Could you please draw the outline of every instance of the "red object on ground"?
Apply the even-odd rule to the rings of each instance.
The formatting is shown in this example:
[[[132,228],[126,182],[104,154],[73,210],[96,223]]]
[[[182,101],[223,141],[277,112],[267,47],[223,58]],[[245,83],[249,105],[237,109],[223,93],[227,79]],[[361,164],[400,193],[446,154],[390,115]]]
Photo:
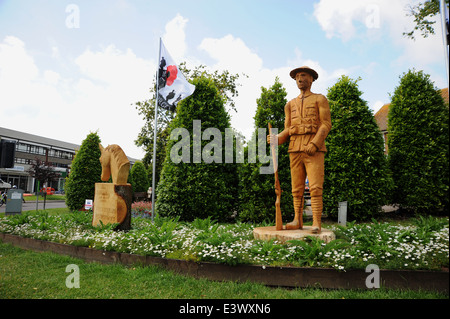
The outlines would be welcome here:
[[[49,195],[53,195],[55,193],[55,189],[50,187],[45,187],[47,188],[43,188],[42,187],[41,192],[46,192],[48,196]]]

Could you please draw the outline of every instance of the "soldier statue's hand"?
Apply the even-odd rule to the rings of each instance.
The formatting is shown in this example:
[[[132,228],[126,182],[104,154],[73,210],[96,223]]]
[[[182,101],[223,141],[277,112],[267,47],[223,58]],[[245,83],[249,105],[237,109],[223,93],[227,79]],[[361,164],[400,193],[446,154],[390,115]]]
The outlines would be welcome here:
[[[274,142],[272,141],[277,141],[278,138],[277,135],[273,134],[269,134],[271,135],[267,135],[267,142],[268,144],[272,144]]]
[[[313,143],[310,142],[307,147],[306,149],[306,153],[310,156],[313,156],[316,152],[318,150],[317,146]]]

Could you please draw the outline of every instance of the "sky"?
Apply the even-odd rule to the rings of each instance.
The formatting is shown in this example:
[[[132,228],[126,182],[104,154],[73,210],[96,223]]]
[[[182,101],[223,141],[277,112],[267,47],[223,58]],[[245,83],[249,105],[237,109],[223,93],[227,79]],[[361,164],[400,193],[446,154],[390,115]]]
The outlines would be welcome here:
[[[436,34],[427,38],[418,35],[414,42],[401,34],[413,30],[413,18],[407,15],[408,7],[421,1],[412,0],[218,0],[167,1],[145,0],[59,0],[0,0],[0,126],[80,145],[89,133],[97,131],[103,145],[118,144],[130,158],[142,159],[145,151],[134,143],[145,122],[136,109],[134,103],[152,98],[149,91],[156,73],[160,37],[176,63],[186,62],[189,69],[203,64],[212,72],[216,70],[248,75],[239,79],[239,96],[235,98],[237,112],[230,110],[231,126],[249,139],[254,129],[254,117],[261,87],[271,88],[277,76],[286,89],[288,101],[300,94],[294,80],[289,77],[290,70],[305,65],[315,69],[320,76],[312,85],[312,92],[324,94],[344,75],[356,80],[370,109],[375,113],[383,105],[388,103],[403,74],[411,69],[425,71],[438,89],[448,87],[444,49],[439,16],[435,25]]]

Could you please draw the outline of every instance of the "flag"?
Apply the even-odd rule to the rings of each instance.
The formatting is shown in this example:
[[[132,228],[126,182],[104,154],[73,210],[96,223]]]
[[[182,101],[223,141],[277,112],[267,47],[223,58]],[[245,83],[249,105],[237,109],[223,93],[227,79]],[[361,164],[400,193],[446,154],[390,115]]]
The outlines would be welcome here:
[[[160,44],[160,57],[158,75],[158,105],[163,108],[172,111],[174,111],[178,102],[192,94],[195,90],[195,86],[189,83],[181,72],[176,64],[166,49],[161,39]]]

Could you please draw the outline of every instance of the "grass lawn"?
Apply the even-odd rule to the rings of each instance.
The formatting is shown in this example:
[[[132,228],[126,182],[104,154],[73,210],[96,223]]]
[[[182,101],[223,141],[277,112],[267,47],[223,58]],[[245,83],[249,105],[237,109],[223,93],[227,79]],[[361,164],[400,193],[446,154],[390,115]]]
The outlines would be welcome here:
[[[370,290],[324,290],[311,288],[307,289],[294,289],[272,288],[259,284],[251,283],[217,282],[179,275],[155,266],[141,266],[125,267],[121,265],[104,265],[96,263],[87,263],[79,259],[59,255],[52,253],[41,253],[20,249],[8,244],[0,243],[0,299],[70,299],[74,298],[89,299],[139,299],[143,298],[148,299],[410,299],[414,298],[427,299],[446,299],[449,295],[430,292],[405,291],[380,289]],[[80,288],[66,288],[66,280],[73,272],[66,272],[66,267],[73,264],[79,266],[79,276]]]
[[[65,195],[61,195],[55,194],[57,195],[47,195],[45,199],[46,201],[57,200],[65,200]],[[36,202],[36,195],[32,195],[28,196],[25,196],[23,197],[26,202]],[[43,196],[39,196],[38,199],[39,201],[43,201],[44,199],[44,197]]]

